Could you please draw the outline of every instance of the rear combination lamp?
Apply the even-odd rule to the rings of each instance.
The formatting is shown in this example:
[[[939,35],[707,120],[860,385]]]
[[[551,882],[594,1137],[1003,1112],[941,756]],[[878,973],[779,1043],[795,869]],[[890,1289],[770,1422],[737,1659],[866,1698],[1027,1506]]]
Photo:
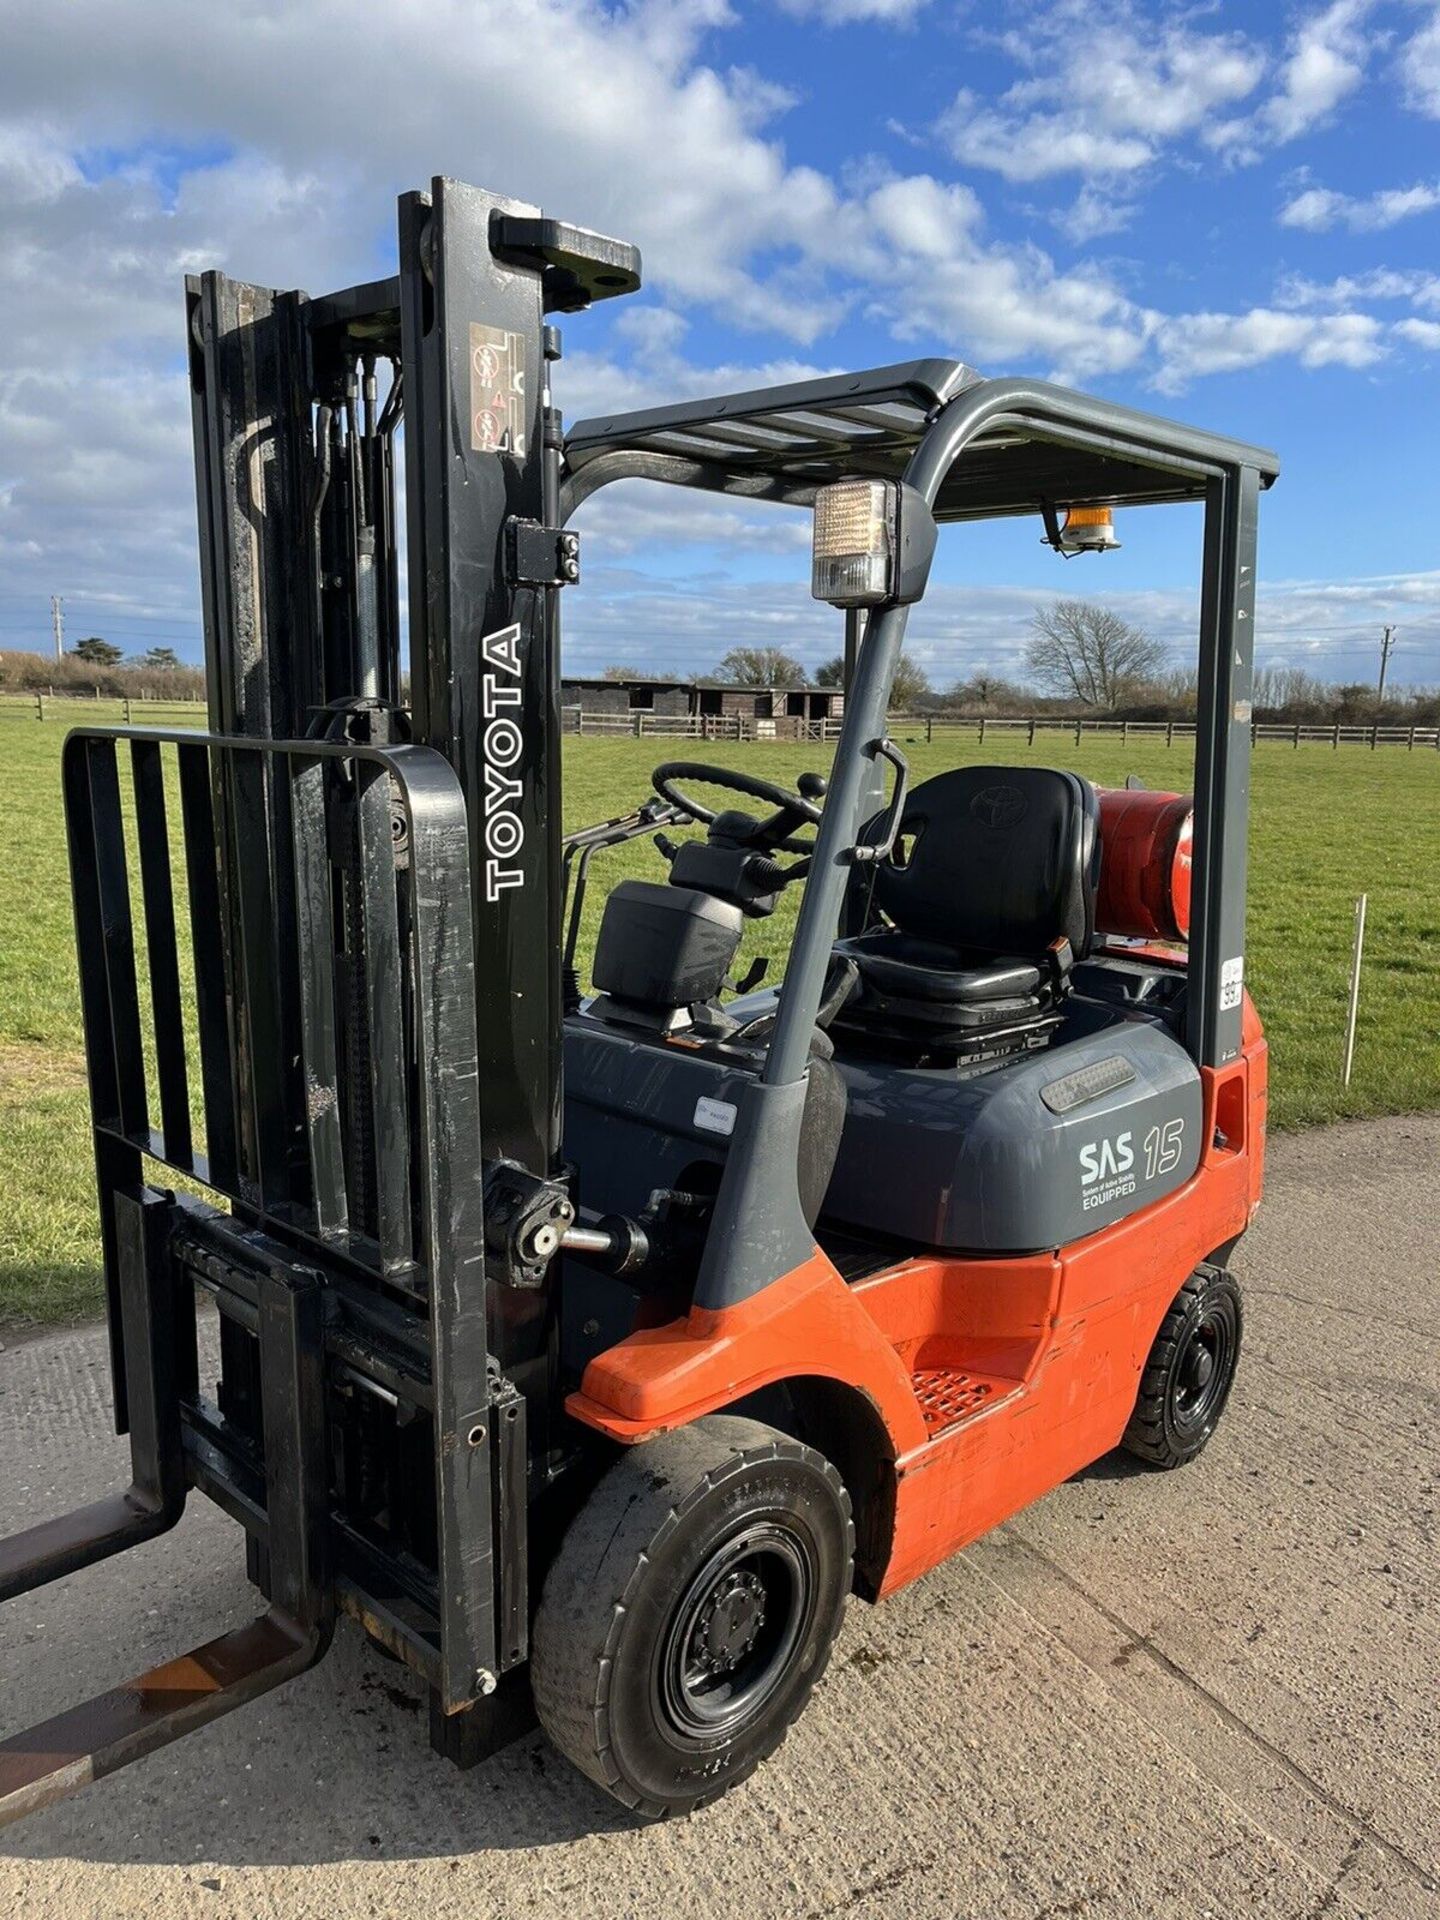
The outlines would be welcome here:
[[[847,479],[818,489],[815,495],[812,560],[812,597],[838,607],[871,607],[886,604],[908,604],[920,598],[925,588],[936,539],[936,524],[923,496],[904,483],[889,480]]]

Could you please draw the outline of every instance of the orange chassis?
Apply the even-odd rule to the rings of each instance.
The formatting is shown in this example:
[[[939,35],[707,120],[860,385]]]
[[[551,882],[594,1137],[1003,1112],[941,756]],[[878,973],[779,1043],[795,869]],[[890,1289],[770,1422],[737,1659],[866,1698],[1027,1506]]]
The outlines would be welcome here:
[[[879,1595],[897,1590],[1118,1444],[1133,1409],[1140,1374],[1162,1318],[1177,1291],[1199,1262],[1243,1232],[1260,1201],[1265,1141],[1268,1048],[1247,995],[1241,1058],[1220,1069],[1203,1069],[1205,1150],[1194,1176],[1175,1193],[1088,1237],[1053,1251],[1009,1257],[912,1257],[848,1285],[822,1250],[742,1304],[718,1311],[697,1308],[665,1325],[642,1328],[592,1359],[566,1408],[575,1419],[623,1444],[634,1444],[729,1406],[768,1385],[818,1377],[843,1383],[867,1399],[885,1430],[894,1522],[873,1583]]]

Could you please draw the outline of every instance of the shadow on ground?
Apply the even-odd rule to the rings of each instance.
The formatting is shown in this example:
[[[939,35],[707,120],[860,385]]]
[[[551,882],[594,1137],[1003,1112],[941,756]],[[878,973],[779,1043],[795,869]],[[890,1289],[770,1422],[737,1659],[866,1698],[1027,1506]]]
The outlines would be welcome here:
[[[183,1865],[197,1858],[232,1866],[437,1857],[569,1844],[592,1834],[627,1830],[637,1823],[556,1755],[537,1730],[465,1773],[429,1751],[425,1689],[408,1671],[376,1653],[349,1621],[340,1621],[331,1651],[314,1671],[230,1717],[0,1835],[0,1859],[36,1861],[59,1858]],[[239,1621],[259,1600],[240,1578],[215,1573],[153,1616],[168,1647],[177,1651],[197,1639],[187,1621],[201,1612]],[[63,1672],[75,1673],[70,1648],[45,1648]],[[24,1686],[7,1689],[7,1721],[23,1706]],[[76,1700],[84,1689],[72,1682],[65,1692]]]

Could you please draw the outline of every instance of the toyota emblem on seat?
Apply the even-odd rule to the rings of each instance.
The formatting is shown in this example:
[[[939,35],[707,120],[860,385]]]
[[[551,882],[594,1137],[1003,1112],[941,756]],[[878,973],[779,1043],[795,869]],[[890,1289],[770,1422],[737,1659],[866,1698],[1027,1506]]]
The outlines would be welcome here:
[[[1008,785],[993,785],[982,790],[974,796],[970,804],[970,813],[991,829],[1014,827],[1023,819],[1028,809],[1026,798],[1019,789]]]

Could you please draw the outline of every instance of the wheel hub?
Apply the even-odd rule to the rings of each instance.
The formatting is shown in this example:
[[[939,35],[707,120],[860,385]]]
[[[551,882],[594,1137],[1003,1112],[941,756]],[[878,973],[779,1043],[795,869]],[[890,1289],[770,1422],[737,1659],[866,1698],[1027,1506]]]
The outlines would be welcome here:
[[[669,1630],[656,1650],[657,1705],[674,1729],[684,1740],[709,1742],[722,1733],[728,1737],[763,1714],[775,1690],[783,1684],[800,1652],[814,1605],[816,1567],[806,1536],[767,1516],[756,1520],[716,1547],[676,1607]]]
[[[756,1573],[748,1569],[731,1569],[715,1586],[701,1608],[692,1636],[691,1653],[696,1665],[717,1676],[733,1672],[755,1644],[764,1623],[766,1608],[766,1589]]]
[[[1223,1399],[1227,1370],[1233,1362],[1233,1341],[1223,1316],[1213,1310],[1199,1321],[1178,1357],[1173,1377],[1173,1416],[1178,1424],[1189,1427],[1201,1425],[1212,1415],[1218,1395]]]
[[[1212,1380],[1215,1370],[1215,1359],[1210,1349],[1197,1340],[1192,1346],[1186,1360],[1183,1383],[1187,1392],[1196,1395],[1203,1393]]]

